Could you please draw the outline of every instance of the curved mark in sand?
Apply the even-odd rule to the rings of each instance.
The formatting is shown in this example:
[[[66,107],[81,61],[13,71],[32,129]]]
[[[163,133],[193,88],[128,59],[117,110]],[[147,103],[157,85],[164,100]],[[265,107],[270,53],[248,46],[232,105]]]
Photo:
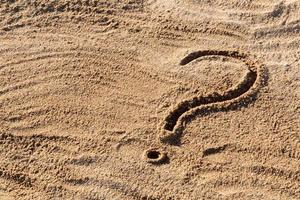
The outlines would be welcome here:
[[[160,127],[159,134],[160,143],[179,144],[182,133],[188,123],[196,117],[206,115],[214,112],[231,110],[248,104],[253,101],[259,89],[264,82],[264,67],[260,64],[250,59],[246,54],[242,54],[236,51],[217,51],[207,50],[205,51],[196,51],[183,58],[180,64],[184,66],[196,59],[207,56],[220,56],[233,58],[241,61],[244,63],[248,70],[242,79],[239,84],[222,93],[214,93],[202,96],[196,96],[191,99],[184,100],[177,105],[174,109],[170,111]]]

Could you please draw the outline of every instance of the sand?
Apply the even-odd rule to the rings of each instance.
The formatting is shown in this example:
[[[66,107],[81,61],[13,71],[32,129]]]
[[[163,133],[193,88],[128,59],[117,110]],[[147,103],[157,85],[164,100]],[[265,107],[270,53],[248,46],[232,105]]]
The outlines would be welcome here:
[[[85,199],[140,200],[249,199],[300,199],[300,11],[300,2],[296,0],[247,0],[243,1],[225,0],[59,0],[1,0],[0,6],[0,199]]]

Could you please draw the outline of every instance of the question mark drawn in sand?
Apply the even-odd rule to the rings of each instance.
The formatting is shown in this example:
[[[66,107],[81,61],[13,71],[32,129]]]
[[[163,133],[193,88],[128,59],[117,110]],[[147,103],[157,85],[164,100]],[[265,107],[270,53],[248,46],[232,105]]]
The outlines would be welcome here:
[[[264,66],[251,60],[248,55],[240,53],[236,51],[218,51],[206,50],[204,51],[197,51],[191,53],[181,60],[180,65],[184,66],[196,59],[207,56],[220,56],[232,58],[242,61],[247,68],[247,72],[239,83],[235,86],[222,93],[214,93],[202,96],[196,96],[190,99],[185,100],[181,102],[169,112],[167,116],[159,127],[159,141],[164,144],[175,145],[179,145],[184,130],[187,124],[197,117],[207,115],[215,112],[232,110],[247,105],[253,101],[260,88],[265,81],[264,72]],[[146,158],[147,162],[158,164],[164,162],[166,159],[166,154],[157,149],[149,149],[143,154]]]

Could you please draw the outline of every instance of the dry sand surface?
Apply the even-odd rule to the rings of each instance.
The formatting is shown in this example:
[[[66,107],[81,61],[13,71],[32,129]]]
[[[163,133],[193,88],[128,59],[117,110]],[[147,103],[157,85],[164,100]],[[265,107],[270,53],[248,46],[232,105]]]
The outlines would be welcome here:
[[[104,0],[0,0],[0,200],[13,199],[94,199],[140,200],[251,199],[300,199],[300,0],[290,0]]]

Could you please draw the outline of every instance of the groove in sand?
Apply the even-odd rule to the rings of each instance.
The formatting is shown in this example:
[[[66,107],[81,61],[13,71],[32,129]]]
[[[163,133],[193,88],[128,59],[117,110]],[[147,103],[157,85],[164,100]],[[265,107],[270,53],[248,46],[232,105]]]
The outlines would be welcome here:
[[[236,51],[215,51],[208,50],[204,51],[198,51],[191,53],[180,61],[180,65],[186,65],[196,59],[201,57],[208,56],[222,56],[229,57],[240,60],[244,62],[248,69],[247,73],[239,84],[223,93],[214,93],[204,96],[196,96],[192,98],[179,103],[174,109],[170,111],[168,115],[165,119],[162,125],[162,129],[159,136],[160,141],[164,143],[178,144],[184,128],[187,123],[194,119],[197,115],[225,110],[232,109],[241,105],[249,103],[246,101],[252,98],[257,92],[263,81],[263,75],[262,66],[250,60],[246,54],[241,54]]]

